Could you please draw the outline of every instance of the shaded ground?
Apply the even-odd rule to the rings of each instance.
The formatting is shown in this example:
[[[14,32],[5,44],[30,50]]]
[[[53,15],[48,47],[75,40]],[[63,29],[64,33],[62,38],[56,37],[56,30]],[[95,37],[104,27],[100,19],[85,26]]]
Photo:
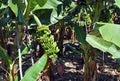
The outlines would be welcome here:
[[[65,51],[63,57],[59,58],[62,60],[60,62],[63,66],[63,74],[60,76],[59,72],[57,72],[57,68],[55,65],[56,69],[55,71],[54,69],[54,81],[83,81],[83,65],[84,63],[82,59],[80,54],[76,53],[71,50],[68,45],[72,45],[70,46],[77,48],[75,49],[80,50],[79,45],[80,44],[74,43],[65,43],[64,45],[65,49],[64,49]],[[119,64],[120,66],[120,63],[117,63],[113,58],[112,60],[111,55],[106,53],[106,54],[99,51],[98,52],[98,53],[96,57],[97,58],[96,62],[97,60],[98,72],[97,81],[118,81],[120,80],[119,76],[119,72],[117,72],[116,68]],[[59,66],[58,69],[60,69]]]
[[[54,65],[53,68],[54,80],[52,81],[83,81],[83,73],[84,75],[83,69],[84,63],[82,57],[81,58],[82,54],[81,55],[82,50],[80,49],[80,45],[76,42],[74,43],[64,43],[64,55],[61,57],[59,62],[55,64],[58,64],[56,65]],[[101,52],[99,51],[97,51],[96,62],[97,60],[98,71],[97,69],[98,74],[97,79],[96,81],[120,81],[119,74],[120,76],[120,74],[116,69],[117,66],[120,65],[120,63],[118,63],[113,59],[112,59],[110,54]],[[28,69],[31,65],[31,61],[27,59],[25,64],[23,65],[23,69],[24,71]],[[0,81],[5,81],[4,78],[5,78],[4,73],[5,72],[1,70],[0,73]],[[48,80],[42,80],[43,81],[50,81]],[[59,63],[61,65],[58,65]],[[40,80],[38,80],[38,81],[42,81]]]

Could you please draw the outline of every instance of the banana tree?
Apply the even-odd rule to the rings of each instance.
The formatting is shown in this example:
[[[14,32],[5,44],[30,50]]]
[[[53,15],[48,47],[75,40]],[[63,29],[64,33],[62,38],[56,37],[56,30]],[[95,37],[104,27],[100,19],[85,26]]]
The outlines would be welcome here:
[[[101,26],[100,30],[98,31],[96,27],[96,22],[100,21],[99,22],[109,22],[109,23],[114,23],[112,21],[111,13],[110,13],[110,6],[113,6],[114,5],[114,1],[112,2],[112,1],[103,1],[104,0],[94,1],[94,0],[92,0],[90,1],[90,0],[85,0],[84,2],[77,1],[76,3],[78,4],[82,4],[80,6],[78,6],[79,7],[79,10],[77,14],[78,16],[77,16],[79,18],[75,19],[76,24],[74,25],[75,28],[74,29],[75,29],[75,33],[76,33],[77,40],[81,43],[81,47],[84,50],[84,55],[83,55],[83,58],[84,58],[84,63],[86,64],[84,65],[84,81],[96,81],[96,77],[97,77],[97,67],[96,66],[95,56],[96,56],[96,49],[92,48],[94,47],[103,50],[104,49],[105,52],[106,46],[109,47],[109,44],[105,44],[106,46],[100,46],[104,44],[104,42],[103,41],[100,42],[101,39],[98,38],[94,36],[102,36],[99,34],[99,31],[101,32],[101,29],[104,30],[104,34],[107,37],[106,35],[105,32],[107,33],[108,30],[104,28],[104,29],[102,29],[102,26],[101,25],[98,25]],[[113,49],[114,49],[114,54],[116,49],[117,50],[117,48],[116,47],[112,46],[112,48],[109,51],[113,53]],[[100,44],[98,45],[98,41],[101,43],[101,45]],[[92,40],[96,40],[96,42]],[[118,53],[117,51],[116,53]],[[99,48],[102,47],[102,48]],[[115,3],[116,4],[116,3]],[[77,21],[77,22],[76,21]],[[103,33],[103,32],[102,32]],[[110,32],[109,32],[110,33]],[[111,39],[110,39],[111,40]],[[91,43],[92,42],[92,43]],[[103,47],[104,47],[104,48]],[[107,50],[108,50],[108,49]],[[112,50],[111,50],[112,49]]]
[[[60,3],[61,5],[61,2],[52,0],[53,1],[49,0],[40,0],[42,1],[34,0],[36,1],[28,0],[15,1],[13,0],[9,0],[7,1],[5,2],[7,3],[1,2],[1,7],[0,9],[5,11],[3,14],[5,16],[1,16],[1,22],[2,20],[1,27],[3,26],[5,28],[7,26],[13,26],[13,29],[15,26],[15,29],[12,30],[14,30],[18,33],[15,34],[15,37],[17,41],[17,43],[15,42],[13,42],[16,48],[17,46],[18,48],[18,52],[16,52],[16,54],[18,53],[19,57],[14,59],[12,58],[13,60],[8,59],[8,56],[5,57],[7,58],[2,60],[9,60],[12,62],[6,65],[8,65],[10,69],[10,73],[12,77],[12,78],[8,79],[11,81],[15,81],[14,80],[12,73],[13,75],[13,69],[14,63],[16,59],[19,59],[19,69],[17,70],[20,70],[20,78],[21,80],[27,79],[26,78],[29,79],[27,75],[29,74],[29,70],[27,74],[26,72],[25,78],[23,78],[23,79],[22,78],[23,77],[22,68],[22,57],[21,59],[22,55],[21,48],[23,45],[26,45],[26,43],[22,41],[22,40],[23,36],[24,38],[25,32],[31,33],[27,31],[29,30],[28,25],[29,26],[31,27],[31,26],[35,21],[37,22],[33,24],[39,25],[37,26],[40,27],[41,23],[39,21],[40,19],[43,24],[42,20],[42,16],[41,15],[45,15],[41,13],[46,13],[46,10],[49,10],[50,14],[49,15],[49,19],[54,18],[51,14],[53,14],[53,12],[57,14],[55,11],[55,10]],[[38,72],[39,74],[45,67],[46,65],[47,67],[46,62],[48,61],[47,58],[48,58],[47,54],[44,54],[32,68],[37,67],[39,67],[39,63],[41,67],[40,69],[37,68],[38,70],[30,69],[30,73],[31,72],[33,75],[36,71],[37,75],[34,75],[33,79],[30,80],[35,81],[37,76],[38,76]],[[27,44],[27,46],[25,46],[25,50],[23,54],[26,54],[30,52],[30,53],[34,53],[30,51],[31,47],[32,43],[31,45],[30,39]],[[48,28],[48,27],[45,26],[45,28],[44,27],[43,25],[43,30],[45,29],[45,31],[40,31],[39,33],[44,32],[42,35],[45,36],[44,34],[46,34],[46,29],[48,32],[46,36],[47,36],[49,32],[50,35],[50,32]],[[48,48],[45,48],[43,49],[48,52],[45,53],[52,54],[48,56],[51,57],[49,58],[56,57],[54,53],[52,52],[47,51]],[[53,36],[51,36],[49,41],[51,41],[51,44],[55,46],[56,45],[53,40]],[[43,44],[42,46],[44,47],[44,42],[40,42],[38,43]],[[59,49],[52,47],[56,50],[52,50],[55,52],[57,51],[54,51]],[[7,55],[7,53],[2,53],[3,55]],[[35,35],[40,37],[39,34],[37,34]],[[28,27],[24,29],[24,26]],[[7,50],[6,49],[5,46],[3,49]],[[42,63],[41,65],[41,61],[45,61]],[[38,12],[42,14],[40,15],[38,13]],[[39,40],[35,39],[33,39],[37,41]],[[25,43],[23,44],[21,44],[21,42]],[[36,15],[38,16],[34,16],[34,14]],[[1,56],[1,58],[5,58],[3,57]],[[51,20],[50,24],[52,22]],[[31,20],[31,19],[32,19],[32,23]],[[8,29],[10,30],[9,27]],[[49,35],[48,38],[49,40]],[[14,37],[13,39],[15,40]],[[27,49],[30,48],[29,50]],[[30,77],[32,76],[31,74]],[[33,19],[31,18],[33,18],[35,19]],[[37,21],[36,19],[37,17]],[[43,19],[45,19],[44,17]],[[28,30],[26,30],[27,28]],[[1,39],[3,39],[2,37]],[[21,31],[22,30],[24,31]],[[46,40],[47,42],[47,39]],[[30,47],[27,47],[28,46]],[[8,53],[8,50],[7,51]],[[32,73],[31,71],[32,70]]]
[[[119,24],[109,23],[105,23],[97,22],[95,26],[95,28],[91,33],[87,35],[86,40],[91,46],[100,50],[104,52],[110,52],[108,53],[112,54],[112,58],[113,58],[119,61],[120,57],[119,52],[120,54],[119,45],[120,47],[119,40],[119,26],[120,26]],[[120,7],[120,1],[116,0],[115,1],[114,5],[115,4],[119,9]]]
[[[119,29],[119,25],[115,24],[112,22],[111,21],[111,16],[109,15],[106,19],[105,21],[103,20],[102,22],[108,22],[110,23],[97,23],[92,31],[88,34],[87,35],[86,40],[91,46],[100,50],[104,52],[108,52],[111,53],[113,58],[118,59],[119,59],[119,42],[118,44],[119,40],[118,34],[119,32],[118,33]],[[119,1],[116,0],[115,4],[117,4],[118,6],[119,2]],[[99,17],[99,21],[101,21],[101,20]],[[103,17],[105,16],[101,15],[100,17],[102,16]],[[116,33],[111,33],[114,32]],[[110,24],[111,23],[113,24]]]
[[[113,55],[112,56],[112,57],[118,60],[120,59],[120,53],[119,46],[120,48],[119,39],[119,32],[120,26],[119,28],[120,25],[116,24],[104,23],[99,23],[99,26],[95,26],[98,27],[98,32],[99,30],[98,34],[99,32],[99,36],[92,34],[87,35],[87,38],[86,39],[89,44],[95,48],[96,48],[104,52],[108,52]],[[113,32],[115,33],[112,33]]]
[[[72,12],[71,12],[68,14],[63,18],[64,22],[66,22],[70,25],[74,27],[77,38],[78,41],[82,44],[81,47],[84,51],[84,56],[85,66],[85,70],[84,81],[94,81],[96,78],[96,69],[97,71],[96,66],[95,57],[96,53],[95,49],[89,45],[85,39],[86,39],[87,34],[91,33],[94,28],[97,21],[106,22],[112,22],[110,13],[109,8],[110,6],[114,4],[113,2],[115,1],[103,1],[101,0],[97,1],[93,0],[77,1],[76,0],[73,2],[71,3],[74,3],[74,6],[77,6],[73,8]],[[65,5],[71,1],[71,0],[70,1],[66,0],[65,1],[63,0],[63,11],[67,11],[67,10],[64,5]],[[71,6],[68,4],[67,7],[68,8]],[[77,14],[77,18],[76,16]],[[69,12],[69,9],[68,10]],[[68,21],[65,21],[66,20]],[[95,66],[92,66],[93,65]]]
[[[17,81],[18,76],[17,78],[17,73],[19,70],[17,62],[18,60],[18,54],[13,60],[12,58],[8,56],[7,51],[2,47],[0,47],[0,58],[2,58],[5,63],[5,65],[8,67],[2,66],[0,66],[0,68],[6,72],[6,77],[7,75],[6,80],[7,81],[15,81],[15,78]],[[22,55],[27,54],[27,53],[29,50],[29,49],[26,45],[23,50],[21,52]]]

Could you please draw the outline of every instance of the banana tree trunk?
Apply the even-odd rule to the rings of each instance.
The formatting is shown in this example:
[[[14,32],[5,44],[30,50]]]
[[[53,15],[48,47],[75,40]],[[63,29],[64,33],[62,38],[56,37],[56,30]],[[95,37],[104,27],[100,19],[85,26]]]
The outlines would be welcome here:
[[[85,55],[84,60],[85,64],[84,65],[84,81],[96,81],[97,73],[97,67],[95,59],[95,53],[97,53],[93,50],[91,50],[89,49],[87,53]]]
[[[97,70],[96,67],[96,62],[93,60],[89,60],[89,61],[85,63],[85,68],[84,81],[96,81]]]
[[[64,34],[65,28],[63,24],[65,23],[62,21],[61,22],[59,25],[59,29],[58,38],[58,42],[57,43],[60,50],[58,54],[58,57],[61,57],[63,53],[63,44]]]

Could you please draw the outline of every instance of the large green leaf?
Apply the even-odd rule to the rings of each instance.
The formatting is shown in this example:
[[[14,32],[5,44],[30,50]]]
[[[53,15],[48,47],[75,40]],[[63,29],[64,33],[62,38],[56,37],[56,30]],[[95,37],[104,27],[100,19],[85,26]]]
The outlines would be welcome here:
[[[100,33],[102,36],[104,40],[108,41],[113,43],[119,47],[120,47],[120,34],[119,36],[120,32],[120,25],[115,24],[111,24],[107,23],[105,24],[99,28]]]
[[[7,65],[9,65],[13,62],[12,61],[7,54],[7,53],[4,48],[3,49],[0,45],[0,58],[1,58],[5,61]]]
[[[115,0],[115,4],[120,8],[120,0]]]
[[[113,58],[120,58],[120,49],[118,49],[118,47],[114,45],[114,44],[104,40],[103,38],[97,37],[93,35],[87,35],[86,40],[89,44],[95,48],[96,48],[104,52],[108,52],[112,54]]]
[[[28,5],[27,6],[26,12],[24,13],[26,18],[27,18],[29,13],[30,14],[30,11],[32,11],[34,14],[37,11],[37,12],[39,11],[39,14],[43,14],[43,15],[40,15],[40,18],[39,18],[42,24],[46,24],[46,20],[49,25],[50,22],[53,22],[56,19],[54,17],[57,17],[58,16],[58,13],[57,13],[57,7],[58,7],[58,5],[63,4],[60,1],[57,1],[57,0],[49,0],[45,3],[45,5],[41,6],[38,3],[36,3],[36,1],[32,1],[30,0],[28,1]],[[46,12],[44,13],[44,12],[40,12],[46,10],[49,11],[50,13],[47,13]],[[50,16],[51,18],[49,18]],[[52,12],[51,12],[52,9]],[[46,15],[46,14],[48,14]],[[55,15],[53,16],[53,15]],[[45,15],[44,14],[45,14]],[[44,16],[43,15],[44,15]],[[38,16],[39,17],[39,16]],[[47,19],[47,20],[46,19]]]
[[[27,70],[22,80],[20,81],[36,81],[37,78],[40,72],[44,70],[42,69],[44,69],[47,62],[47,54],[44,54],[34,65]]]
[[[8,5],[14,13],[17,18],[18,12],[18,8],[17,4],[13,4],[12,1],[13,0],[8,0]]]
[[[64,10],[64,8],[63,8],[65,3],[63,4],[59,4],[56,11],[56,8],[55,10],[54,8],[51,14],[51,24],[54,24],[58,22],[59,20],[66,19],[66,18],[68,14],[73,12],[77,5],[73,2],[70,1],[72,0],[66,2],[69,2],[69,8],[67,5]]]
[[[77,26],[75,27],[74,28],[76,35],[76,37],[79,42],[83,44],[86,44],[86,39],[85,41],[86,35],[86,34],[82,28],[82,27]]]

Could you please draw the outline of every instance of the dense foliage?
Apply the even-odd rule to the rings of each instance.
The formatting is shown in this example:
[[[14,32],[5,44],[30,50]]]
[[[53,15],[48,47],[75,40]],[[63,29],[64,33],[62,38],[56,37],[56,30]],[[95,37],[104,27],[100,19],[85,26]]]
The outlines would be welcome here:
[[[92,70],[96,68],[96,64],[95,60],[96,52],[95,53],[96,48],[104,52],[108,52],[112,54],[112,55],[115,59],[119,59],[120,57],[120,41],[119,43],[120,38],[119,33],[120,33],[120,29],[118,24],[120,24],[120,1],[118,0],[33,0],[0,0],[0,58],[2,58],[2,61],[3,65],[0,65],[2,69],[6,72],[8,81],[17,81],[18,76],[16,74],[20,73],[20,77],[19,75],[21,81],[35,81],[40,72],[41,72],[49,68],[45,68],[48,66],[50,67],[50,63],[48,65],[49,59],[58,57],[57,54],[59,54],[59,57],[63,52],[63,48],[62,44],[63,44],[64,31],[66,27],[70,27],[75,32],[77,40],[81,45],[81,48],[84,52],[83,57],[85,65],[84,68],[85,69],[84,76],[84,81],[94,81],[96,76],[96,71]],[[25,55],[30,55],[31,59],[32,65],[25,73],[25,75],[23,75],[22,65],[26,62],[22,60]],[[49,26],[53,27],[56,26],[59,31],[58,35],[57,44],[54,40],[54,36],[50,34],[54,32],[50,32]],[[33,56],[37,56],[38,53],[38,60],[34,60]],[[3,66],[4,62],[7,67]],[[92,63],[95,66],[91,66]]]

